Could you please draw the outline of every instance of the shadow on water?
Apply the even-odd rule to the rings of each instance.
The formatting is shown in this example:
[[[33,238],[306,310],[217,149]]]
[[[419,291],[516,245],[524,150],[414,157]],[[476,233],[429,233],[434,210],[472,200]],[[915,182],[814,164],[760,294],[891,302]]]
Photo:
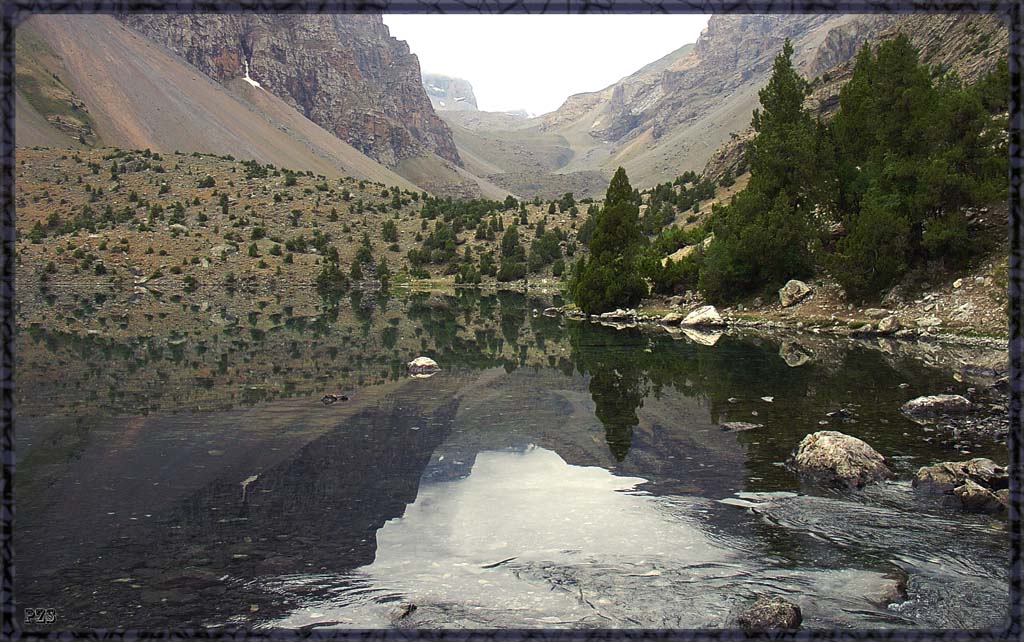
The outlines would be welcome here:
[[[665,334],[576,323],[538,313],[553,302],[512,293],[390,296],[368,291],[329,301],[295,301],[318,314],[260,313],[223,306],[166,318],[167,333],[76,332],[39,323],[22,327],[17,339],[19,424],[17,591],[19,606],[55,606],[61,628],[244,625],[248,626],[729,627],[737,610],[760,594],[782,594],[802,605],[809,626],[987,626],[1000,623],[1007,587],[1003,530],[987,519],[951,514],[915,499],[906,481],[920,465],[963,457],[963,449],[1006,463],[1003,444],[948,436],[904,419],[897,410],[908,397],[966,388],[943,370],[873,346],[815,338],[802,346],[762,337],[723,336],[712,346]],[[901,481],[846,496],[803,485],[783,464],[802,436],[823,428],[861,437],[887,456]],[[418,355],[432,356],[445,370],[430,379],[409,379],[404,363]],[[907,577],[908,597],[889,609],[872,599],[895,581]],[[325,407],[318,399],[326,391],[345,392],[352,401]],[[740,433],[721,429],[730,420],[761,425]]]

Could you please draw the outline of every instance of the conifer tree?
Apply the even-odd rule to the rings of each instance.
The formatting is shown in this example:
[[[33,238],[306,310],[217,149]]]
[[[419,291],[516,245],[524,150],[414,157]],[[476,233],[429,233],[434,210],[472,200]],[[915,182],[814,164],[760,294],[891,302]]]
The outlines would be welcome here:
[[[606,193],[605,204],[596,218],[593,235],[590,241],[590,258],[581,258],[574,268],[569,285],[570,296],[585,313],[590,314],[636,305],[647,293],[647,286],[640,274],[640,264],[646,241],[639,223],[639,204],[624,169],[620,167],[612,178]]]

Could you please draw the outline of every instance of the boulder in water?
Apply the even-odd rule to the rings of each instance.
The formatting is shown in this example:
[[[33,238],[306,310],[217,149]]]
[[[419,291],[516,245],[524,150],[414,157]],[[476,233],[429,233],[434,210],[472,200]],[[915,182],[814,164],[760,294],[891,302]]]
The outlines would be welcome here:
[[[809,477],[830,485],[844,486],[853,489],[860,489],[870,483],[892,478],[893,474],[885,464],[885,458],[862,440],[836,431],[819,431],[806,436],[800,443],[791,463],[800,475]]]
[[[796,279],[792,279],[785,284],[779,291],[779,296],[782,307],[789,307],[803,300],[813,292],[810,287],[805,283]]]
[[[737,621],[741,629],[748,631],[777,630],[793,630],[798,628],[802,622],[802,615],[799,606],[778,597],[758,599],[752,606],[739,616]]]
[[[958,395],[941,394],[919,397],[906,402],[901,408],[901,412],[913,419],[928,418],[944,415],[961,415],[970,412],[973,408],[971,402],[962,396]]]
[[[1008,486],[1009,482],[1007,471],[988,458],[976,458],[962,462],[943,462],[919,469],[912,484],[916,491],[923,494],[942,497],[946,503],[971,512],[998,513],[1007,508],[1009,499]]]
[[[953,495],[959,500],[960,506],[963,510],[970,512],[994,514],[1004,510],[1004,504],[996,494],[967,478],[964,483],[953,490]]]
[[[417,375],[431,375],[441,370],[440,366],[431,358],[420,356],[411,361],[407,364],[410,374]]]

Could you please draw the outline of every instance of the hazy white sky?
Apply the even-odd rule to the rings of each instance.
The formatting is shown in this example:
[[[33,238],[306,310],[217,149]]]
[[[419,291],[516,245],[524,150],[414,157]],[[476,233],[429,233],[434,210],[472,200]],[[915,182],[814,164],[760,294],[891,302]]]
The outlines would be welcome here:
[[[462,78],[471,82],[480,109],[488,111],[526,110],[534,115],[556,110],[568,96],[576,93],[599,90],[684,45],[695,42],[708,20],[707,15],[522,15],[386,15],[382,18],[394,37],[408,42],[412,52],[418,55],[422,71]]]

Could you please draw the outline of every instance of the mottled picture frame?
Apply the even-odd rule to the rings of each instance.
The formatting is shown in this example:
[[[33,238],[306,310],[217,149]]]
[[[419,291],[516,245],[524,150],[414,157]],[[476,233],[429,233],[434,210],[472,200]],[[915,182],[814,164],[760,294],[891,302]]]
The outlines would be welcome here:
[[[525,639],[572,640],[595,639],[746,639],[757,636],[736,630],[592,630],[588,631],[502,630],[400,630],[212,631],[200,630],[65,631],[41,633],[22,631],[13,596],[13,579],[17,569],[15,493],[12,485],[16,467],[14,387],[15,278],[14,119],[14,32],[20,22],[36,13],[198,12],[385,13],[769,13],[935,13],[960,12],[997,14],[1008,23],[1009,113],[1009,334],[1010,431],[1008,439],[1011,501],[1008,531],[1010,547],[1009,601],[1005,628],[986,630],[917,630],[811,631],[765,634],[765,637],[802,639],[981,640],[1021,639],[1021,617],[1021,470],[1022,454],[1021,427],[1022,356],[1024,343],[1021,333],[1021,289],[1024,279],[1021,261],[1021,241],[1024,234],[1021,140],[1023,121],[1021,112],[1022,22],[1023,7],[1019,0],[958,1],[922,0],[566,0],[557,3],[546,0],[214,0],[4,0],[0,21],[2,106],[3,123],[0,138],[0,201],[3,211],[3,233],[1,246],[2,278],[0,285],[0,318],[3,328],[3,349],[0,353],[0,378],[2,382],[2,476],[0,480],[0,554],[4,560],[0,577],[0,607],[3,639],[144,639],[148,638],[213,639],[327,639]]]

